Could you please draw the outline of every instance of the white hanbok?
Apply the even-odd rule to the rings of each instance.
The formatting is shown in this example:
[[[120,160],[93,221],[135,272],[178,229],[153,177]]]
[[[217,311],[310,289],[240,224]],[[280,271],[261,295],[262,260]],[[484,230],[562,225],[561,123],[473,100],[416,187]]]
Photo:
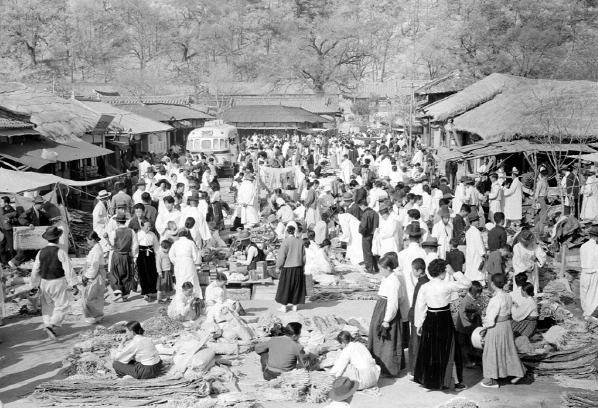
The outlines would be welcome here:
[[[157,217],[155,225],[157,231],[160,235],[161,241],[164,236],[165,232],[168,228],[168,223],[171,221],[175,223],[178,227],[180,220],[181,216],[181,212],[177,210],[173,209],[172,211],[168,211],[165,207],[164,210],[159,211]]]
[[[169,253],[169,257],[174,266],[174,274],[176,281],[176,285],[175,285],[177,294],[182,291],[182,286],[185,282],[189,282],[193,284],[194,288],[195,297],[203,298],[196,266],[201,262],[201,257],[198,249],[192,240],[185,238],[179,238],[172,246]]]
[[[505,218],[508,220],[512,220],[516,221],[522,219],[522,210],[523,196],[522,185],[518,178],[514,178],[512,182],[510,187],[504,191],[504,195],[505,199],[504,204],[504,208]]]
[[[347,184],[352,180],[350,178],[353,173],[354,165],[348,158],[340,163],[340,177],[346,185]]]
[[[104,253],[108,252],[110,248],[108,241],[104,238],[104,234],[108,232],[108,225],[110,218],[106,205],[102,202],[98,202],[95,207],[92,214],[93,222],[93,230],[97,233],[100,238],[100,243],[102,247]]]
[[[399,247],[399,233],[401,226],[397,219],[389,215],[388,219],[384,220],[381,216],[379,222],[379,226],[374,235],[373,250],[373,254],[381,256],[389,252],[394,252],[398,254],[400,250]]]
[[[259,223],[259,211],[258,209],[259,205],[256,186],[251,180],[244,180],[240,186],[237,195],[238,204],[240,205],[240,213],[241,223],[253,225]]]
[[[486,251],[480,230],[474,226],[470,226],[465,234],[466,244],[466,261],[465,265],[466,267],[465,276],[472,281],[477,281],[484,282],[484,273],[479,270],[480,265],[483,259],[482,257],[486,254]]]
[[[586,221],[589,220],[598,220],[598,178],[593,175],[586,179],[586,182],[583,189],[583,203],[580,216],[581,219]]]
[[[360,220],[348,213],[338,214],[338,219],[342,230],[342,234],[340,237],[340,242],[346,242],[347,248],[346,257],[354,266],[364,261],[362,245],[362,237],[359,231]]]
[[[446,254],[450,249],[450,241],[453,235],[453,228],[450,222],[446,226],[442,220],[434,224],[431,234],[431,236],[436,237],[438,241],[438,254],[440,259],[446,259]]]
[[[366,346],[360,343],[351,342],[342,350],[340,355],[329,373],[335,377],[339,377],[343,376],[349,378],[350,380],[357,381],[359,385],[358,389],[361,390],[376,386],[380,375],[381,370],[370,353]]]
[[[202,241],[207,241],[212,238],[210,230],[203,214],[198,207],[187,206],[182,210],[178,226],[179,228],[183,228],[185,224],[187,218],[192,218],[196,221],[191,234],[194,234],[194,238],[197,237],[201,238]]]

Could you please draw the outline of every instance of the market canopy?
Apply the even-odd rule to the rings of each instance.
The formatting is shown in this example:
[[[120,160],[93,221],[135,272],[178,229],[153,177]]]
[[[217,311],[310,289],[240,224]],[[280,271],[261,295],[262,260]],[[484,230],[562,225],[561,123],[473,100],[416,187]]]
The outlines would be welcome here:
[[[62,178],[51,174],[47,174],[31,172],[23,172],[0,168],[0,180],[3,180],[0,184],[0,193],[17,193],[27,191],[36,190],[54,184],[61,184],[73,187],[82,187],[104,182],[118,176],[104,178],[85,181],[76,181]]]
[[[446,161],[467,160],[499,155],[500,154],[527,153],[545,153],[552,152],[565,153],[569,152],[594,153],[596,151],[586,145],[578,144],[548,144],[534,143],[526,139],[501,142],[493,142],[483,141],[469,145],[455,148],[449,152],[438,153],[438,158]]]

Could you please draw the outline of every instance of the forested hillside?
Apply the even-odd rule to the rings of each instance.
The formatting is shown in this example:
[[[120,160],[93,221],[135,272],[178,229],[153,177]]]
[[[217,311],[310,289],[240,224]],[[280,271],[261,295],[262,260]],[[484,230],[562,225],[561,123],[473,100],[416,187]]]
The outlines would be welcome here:
[[[66,84],[75,82],[125,84],[132,93],[141,92],[142,83],[183,86],[194,92],[201,92],[207,84],[219,81],[263,81],[305,85],[318,92],[327,89],[346,89],[358,80],[383,81],[393,78],[433,79],[457,68],[477,79],[495,71],[531,77],[598,80],[598,23],[595,0],[168,0],[0,0],[0,70],[3,80]]]

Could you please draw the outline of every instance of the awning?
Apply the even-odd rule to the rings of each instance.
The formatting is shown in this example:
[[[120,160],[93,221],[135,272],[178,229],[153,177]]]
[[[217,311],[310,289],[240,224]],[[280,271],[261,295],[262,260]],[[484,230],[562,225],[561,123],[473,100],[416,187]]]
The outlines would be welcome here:
[[[85,181],[75,181],[63,178],[50,174],[45,174],[41,173],[16,171],[0,168],[0,180],[3,180],[0,184],[0,193],[17,193],[26,191],[35,190],[54,184],[62,184],[75,187],[81,187],[105,182],[117,176],[110,177]]]
[[[113,153],[113,151],[92,144],[84,141],[71,141],[63,143],[59,143],[47,140],[41,141],[27,141],[23,143],[7,144],[2,144],[0,148],[0,156],[28,166],[37,169],[57,161],[64,162],[102,156]],[[43,149],[57,153],[55,160],[43,159],[42,155]]]
[[[119,148],[121,150],[126,150],[130,148],[130,143],[123,142],[119,141],[110,140],[106,140],[106,144],[115,146]]]
[[[0,137],[4,136],[5,137],[23,136],[26,135],[40,135],[40,133],[33,129],[27,128],[20,128],[16,129],[4,129],[0,130]]]
[[[586,161],[598,162],[598,153],[589,153],[591,154],[575,155],[568,155],[567,157],[574,159],[578,159]]]
[[[525,153],[552,152],[564,153],[572,151],[576,151],[584,153],[595,153],[595,150],[580,144],[542,144],[530,142],[529,140],[524,139],[522,140],[500,142],[480,142],[455,148],[449,152],[438,153],[438,158],[445,161],[464,160],[469,160],[503,154]]]

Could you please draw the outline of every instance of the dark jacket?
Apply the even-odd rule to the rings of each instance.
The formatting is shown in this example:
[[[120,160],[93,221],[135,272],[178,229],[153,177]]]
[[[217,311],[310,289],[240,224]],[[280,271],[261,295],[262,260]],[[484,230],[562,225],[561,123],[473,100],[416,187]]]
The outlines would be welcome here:
[[[33,207],[21,214],[19,218],[19,223],[23,226],[27,226],[31,225],[38,226],[45,226],[49,225],[49,221],[47,213],[43,209],[37,212],[37,214]]]

